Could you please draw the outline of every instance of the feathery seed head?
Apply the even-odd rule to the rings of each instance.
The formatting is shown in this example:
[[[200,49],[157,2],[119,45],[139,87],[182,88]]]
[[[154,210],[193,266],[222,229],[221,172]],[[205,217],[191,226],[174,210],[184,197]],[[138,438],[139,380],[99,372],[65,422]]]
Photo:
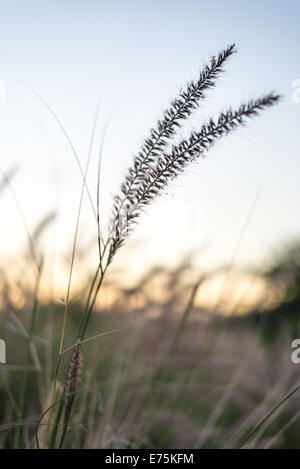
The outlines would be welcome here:
[[[153,201],[168,185],[173,179],[183,172],[187,165],[198,158],[205,155],[218,139],[230,133],[239,127],[244,125],[247,119],[254,117],[262,110],[279,102],[280,96],[271,93],[260,98],[241,105],[236,111],[231,109],[221,113],[215,122],[212,118],[197,131],[192,131],[188,139],[184,139],[178,144],[171,146],[170,151],[166,151],[166,147],[172,145],[172,139],[183,120],[187,119],[205,96],[205,91],[215,86],[216,79],[223,70],[224,63],[236,50],[234,44],[229,46],[216,57],[212,57],[210,64],[205,66],[199,77],[198,81],[190,81],[184,90],[179,93],[179,97],[172,101],[170,108],[164,112],[163,119],[158,121],[156,128],[151,129],[149,138],[144,143],[138,155],[134,157],[132,165],[129,169],[121,187],[120,193],[114,197],[113,214],[110,230],[110,235],[108,255],[108,264],[133,228],[144,207]]]
[[[69,369],[68,376],[65,389],[64,416],[64,421],[66,422],[70,414],[71,409],[75,395],[79,387],[81,382],[83,363],[83,353],[82,346],[80,342],[78,342],[74,349]]]

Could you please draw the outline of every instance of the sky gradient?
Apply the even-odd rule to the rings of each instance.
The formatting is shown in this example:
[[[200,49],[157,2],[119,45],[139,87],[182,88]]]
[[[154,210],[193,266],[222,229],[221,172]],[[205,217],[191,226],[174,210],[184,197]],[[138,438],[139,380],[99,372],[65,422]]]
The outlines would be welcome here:
[[[219,143],[208,155],[173,184],[168,193],[150,208],[136,234],[118,258],[120,263],[130,260],[130,269],[143,269],[148,262],[176,262],[193,248],[200,256],[200,264],[206,268],[235,259],[237,263],[260,264],[264,258],[290,240],[300,239],[299,201],[300,197],[300,175],[299,140],[300,106],[293,98],[292,82],[300,78],[299,29],[300,5],[298,0],[229,1],[175,0],[127,1],[44,1],[1,1],[0,54],[0,169],[6,172],[13,167],[19,167],[13,185],[29,227],[32,231],[42,216],[53,210],[58,211],[58,217],[45,243],[50,251],[63,252],[70,243],[75,225],[82,181],[76,163],[64,136],[49,112],[26,86],[24,81],[34,88],[56,112],[66,128],[84,166],[86,160],[96,107],[100,102],[100,113],[97,135],[88,180],[92,194],[95,198],[97,158],[102,128],[109,122],[105,138],[101,178],[101,199],[104,213],[109,211],[111,196],[120,183],[130,159],[164,109],[186,81],[197,76],[202,64],[209,60],[211,55],[232,42],[237,43],[238,53],[230,61],[216,88],[193,116],[191,123],[195,129],[207,118],[228,107],[275,89],[284,96],[283,102],[253,121],[245,128]],[[25,239],[24,228],[11,193],[7,191],[0,198],[2,220],[0,253],[3,258],[20,248]],[[92,212],[86,201],[82,215],[81,242],[87,246],[96,233]],[[131,247],[139,254],[131,257]]]

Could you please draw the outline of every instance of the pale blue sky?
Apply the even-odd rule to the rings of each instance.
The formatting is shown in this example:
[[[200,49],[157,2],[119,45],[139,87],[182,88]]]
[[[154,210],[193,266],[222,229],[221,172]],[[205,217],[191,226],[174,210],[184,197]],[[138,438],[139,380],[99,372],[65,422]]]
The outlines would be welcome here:
[[[84,165],[97,100],[101,103],[100,135],[101,125],[111,115],[111,123],[106,137],[102,173],[102,198],[104,206],[108,207],[110,195],[120,182],[132,155],[162,110],[186,80],[196,77],[202,63],[229,43],[236,42],[239,53],[231,59],[218,87],[192,119],[193,127],[199,126],[204,118],[220,110],[274,89],[285,96],[283,103],[252,122],[249,126],[215,147],[206,160],[189,170],[187,175],[174,183],[168,195],[152,207],[132,243],[137,246],[136,267],[143,267],[147,260],[175,261],[186,251],[207,242],[203,262],[207,266],[230,259],[255,195],[261,187],[261,192],[238,253],[238,262],[259,262],[267,251],[277,247],[287,240],[300,237],[299,203],[300,199],[300,159],[299,140],[300,106],[292,101],[292,82],[300,76],[300,27],[300,1],[257,0],[113,1],[21,1],[0,2],[0,80],[6,85],[6,101],[0,104],[0,167],[5,170],[16,164],[21,168],[13,184],[21,202],[29,227],[33,227],[42,214],[56,207],[60,210],[54,237],[47,240],[61,250],[67,245],[74,227],[80,190],[80,174],[65,140],[48,112],[19,80],[24,80],[34,87],[56,111],[66,127]],[[13,251],[22,239],[22,228],[8,192],[0,201],[3,222],[1,252]],[[82,237],[88,241],[94,229],[90,208],[84,207]],[[97,155],[95,151],[89,181],[94,192]]]

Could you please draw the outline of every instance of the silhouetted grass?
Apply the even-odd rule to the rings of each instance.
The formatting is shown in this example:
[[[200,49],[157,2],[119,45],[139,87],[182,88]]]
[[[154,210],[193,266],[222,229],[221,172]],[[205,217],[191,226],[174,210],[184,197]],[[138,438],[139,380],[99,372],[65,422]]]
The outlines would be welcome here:
[[[27,229],[31,255],[30,261],[35,267],[33,289],[21,292],[26,300],[22,308],[14,306],[9,294],[3,296],[3,311],[7,312],[12,340],[15,334],[22,338],[15,350],[15,363],[24,363],[17,372],[6,366],[0,384],[8,405],[1,411],[0,444],[4,447],[19,447],[70,448],[209,447],[226,447],[243,446],[251,441],[262,446],[270,441],[265,424],[271,422],[275,413],[269,409],[281,410],[281,396],[288,392],[290,382],[294,380],[294,372],[283,363],[274,365],[258,338],[258,328],[249,320],[242,330],[232,327],[232,319],[205,312],[195,304],[196,296],[207,279],[206,275],[197,273],[197,280],[184,287],[181,277],[182,272],[190,273],[190,266],[186,265],[173,272],[155,268],[131,291],[118,290],[118,300],[106,311],[100,311],[97,302],[99,292],[106,288],[107,272],[116,254],[134,228],[147,206],[163,193],[176,177],[183,173],[190,164],[205,156],[216,142],[239,128],[262,111],[278,103],[280,97],[272,92],[236,108],[221,112],[217,120],[210,119],[177,143],[176,138],[182,125],[206,97],[206,92],[214,88],[226,62],[237,49],[231,44],[210,61],[195,80],[189,82],[172,102],[145,140],[126,173],[119,191],[113,198],[112,214],[106,235],[101,226],[101,206],[99,201],[100,169],[98,175],[97,199],[95,204],[87,185],[87,175],[96,129],[98,110],[92,132],[86,167],[82,168],[75,149],[59,118],[45,101],[35,93],[47,107],[61,128],[73,151],[82,177],[82,187],[75,229],[63,318],[61,314],[62,307],[54,303],[42,304],[39,291],[43,268],[43,257],[37,252],[36,245],[40,234],[54,218],[54,214],[46,215],[31,236]],[[99,251],[98,266],[86,285],[82,285],[79,302],[71,301],[70,293],[84,191],[87,191],[97,225],[97,240]],[[145,294],[145,289],[156,274],[168,278],[165,299],[158,302]],[[273,351],[284,363],[279,341]],[[12,174],[4,178],[0,190],[8,187]],[[275,385],[265,377],[271,372],[278,378]],[[137,294],[143,302],[143,306],[134,306],[134,298]],[[9,286],[3,274],[3,285]],[[66,337],[70,346],[65,347]]]

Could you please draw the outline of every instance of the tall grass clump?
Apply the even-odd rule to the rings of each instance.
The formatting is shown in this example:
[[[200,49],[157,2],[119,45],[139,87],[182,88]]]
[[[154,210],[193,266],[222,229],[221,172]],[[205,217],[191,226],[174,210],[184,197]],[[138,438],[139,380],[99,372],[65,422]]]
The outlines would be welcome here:
[[[162,195],[175,178],[182,174],[190,164],[206,156],[208,152],[218,141],[245,125],[247,121],[266,109],[278,103],[280,96],[272,92],[242,104],[236,109],[230,108],[221,112],[216,119],[210,119],[200,125],[198,129],[191,130],[187,138],[176,140],[183,123],[187,121],[205,98],[208,91],[215,87],[219,76],[223,73],[226,62],[237,51],[234,44],[224,49],[205,66],[196,80],[190,80],[163,113],[161,118],[151,130],[127,171],[119,190],[113,198],[112,212],[107,232],[105,237],[100,229],[100,208],[98,202],[96,216],[98,232],[99,262],[90,285],[78,332],[70,365],[68,369],[64,391],[57,396],[56,387],[64,352],[63,341],[66,331],[66,322],[69,304],[65,304],[65,315],[50,405],[45,412],[48,416],[43,443],[44,447],[62,447],[72,413],[73,403],[80,384],[83,365],[82,356],[82,345],[86,340],[87,330],[104,277],[117,252],[134,228],[140,217],[149,204]],[[51,429],[51,439],[47,438]],[[100,172],[99,170],[98,183],[98,192]],[[64,428],[58,431],[60,425]]]

